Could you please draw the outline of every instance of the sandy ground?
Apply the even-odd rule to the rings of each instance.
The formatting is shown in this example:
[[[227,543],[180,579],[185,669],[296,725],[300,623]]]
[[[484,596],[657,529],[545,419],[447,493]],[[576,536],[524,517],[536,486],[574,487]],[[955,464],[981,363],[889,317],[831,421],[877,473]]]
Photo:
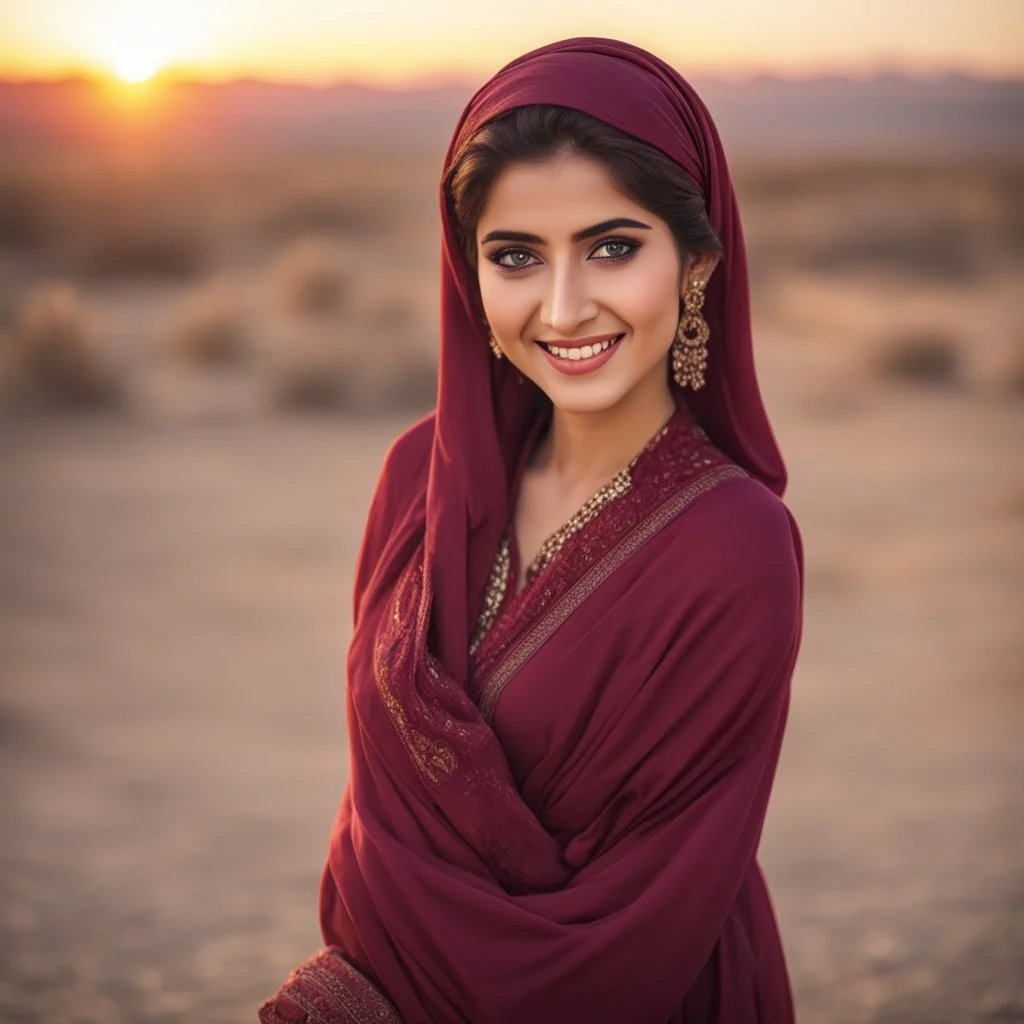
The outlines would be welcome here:
[[[343,662],[349,635],[351,568],[384,447],[414,415],[275,414],[245,379],[173,372],[153,354],[186,286],[91,285],[87,298],[110,319],[109,343],[133,379],[129,412],[0,419],[0,1021],[11,1024],[111,1022],[254,1022],[257,1004],[319,944],[315,898],[329,827],[346,778]],[[925,191],[916,177],[887,191],[856,183],[857,206],[828,175],[820,195],[802,185],[749,191],[759,365],[766,399],[792,474],[787,498],[803,529],[807,558],[806,626],[787,739],[762,847],[804,1024],[975,1024],[1024,1020],[1024,480],[1019,455],[1024,429],[1022,318],[1016,269],[985,278],[949,260],[935,218],[952,193],[940,174],[920,239],[901,221],[865,254],[867,264],[903,260],[878,280],[777,268],[802,229],[814,263],[860,252],[862,223],[887,225]],[[393,302],[396,274],[416,292],[406,328],[433,322],[433,192],[416,179],[403,186],[427,198],[402,220],[411,242],[355,242],[364,276],[352,287],[369,304],[368,282]],[[946,333],[964,363],[960,379],[900,384],[870,371],[873,358],[920,331]],[[964,190],[982,255],[1009,208],[972,187]],[[13,255],[0,265],[0,293],[17,298],[30,276],[27,261]],[[256,210],[273,207],[265,196],[244,193]]]
[[[184,424],[100,416],[18,422],[0,433],[2,756],[3,959],[0,963],[0,1019],[10,1022],[247,1021],[288,969],[318,946],[315,897],[329,823],[346,776],[342,666],[349,628],[351,563],[383,448],[410,416],[381,419],[232,417]],[[762,374],[793,477],[789,498],[805,533],[808,570],[807,624],[788,737],[761,853],[782,923],[803,1022],[971,1022],[1024,1020],[1024,824],[1020,613],[1024,492],[1013,465],[1023,417],[1019,401],[980,401],[973,395],[883,388],[839,391],[841,365],[807,379],[808,347],[769,339]]]

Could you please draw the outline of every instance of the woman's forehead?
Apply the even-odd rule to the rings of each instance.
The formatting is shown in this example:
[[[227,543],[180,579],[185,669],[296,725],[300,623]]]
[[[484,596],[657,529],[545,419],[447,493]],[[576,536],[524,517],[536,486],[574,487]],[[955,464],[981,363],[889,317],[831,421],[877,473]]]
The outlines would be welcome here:
[[[573,154],[557,156],[542,162],[515,162],[504,168],[491,185],[478,224],[478,234],[483,235],[495,229],[542,232],[536,230],[539,224],[547,225],[547,231],[572,233],[599,221],[615,217],[633,217],[649,225],[656,216],[617,188],[605,166],[594,158]]]

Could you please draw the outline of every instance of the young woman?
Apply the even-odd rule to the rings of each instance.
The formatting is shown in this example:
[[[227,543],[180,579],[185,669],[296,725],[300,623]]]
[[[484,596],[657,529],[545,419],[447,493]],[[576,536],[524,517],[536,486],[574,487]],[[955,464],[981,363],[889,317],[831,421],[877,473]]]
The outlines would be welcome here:
[[[355,622],[347,669],[351,774],[332,833],[319,904],[325,948],[295,971],[260,1011],[260,1020],[429,1024],[625,1024],[789,1022],[793,1013],[785,960],[756,854],[783,733],[802,620],[802,561],[798,531],[781,499],[786,475],[761,402],[753,365],[745,255],[733,189],[717,131],[693,88],[661,60],[621,41],[581,37],[547,45],[508,64],[472,97],[454,133],[443,173],[442,339],[437,409],[392,444],[373,499],[355,580]]]

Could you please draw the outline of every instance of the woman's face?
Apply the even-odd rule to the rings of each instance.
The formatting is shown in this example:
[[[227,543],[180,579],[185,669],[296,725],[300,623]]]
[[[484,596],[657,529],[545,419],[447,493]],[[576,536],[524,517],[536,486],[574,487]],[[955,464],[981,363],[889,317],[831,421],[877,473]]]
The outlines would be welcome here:
[[[716,260],[689,256],[685,267],[667,223],[614,188],[601,162],[572,153],[539,164],[515,163],[506,167],[493,184],[477,227],[478,278],[484,312],[497,341],[509,361],[541,388],[558,408],[568,412],[597,412],[612,408],[625,399],[655,398],[668,390],[667,355],[679,322],[680,298],[689,279],[709,276]]]

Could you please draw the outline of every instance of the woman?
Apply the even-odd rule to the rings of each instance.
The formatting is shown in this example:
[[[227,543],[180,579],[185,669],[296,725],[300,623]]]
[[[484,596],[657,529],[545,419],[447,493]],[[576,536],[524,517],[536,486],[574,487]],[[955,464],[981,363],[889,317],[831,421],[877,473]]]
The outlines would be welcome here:
[[[351,774],[332,833],[319,904],[326,948],[295,971],[260,1011],[261,1021],[545,1023],[786,1022],[794,1017],[786,968],[767,891],[755,857],[779,752],[801,627],[802,565],[798,531],[781,500],[786,475],[760,400],[753,364],[743,241],[727,165],[711,118],[689,85],[657,57],[618,41],[580,37],[544,46],[503,67],[468,103],[449,148],[440,192],[444,233],[440,378],[437,409],[392,444],[374,496],[356,573],[354,631],[347,665]]]

